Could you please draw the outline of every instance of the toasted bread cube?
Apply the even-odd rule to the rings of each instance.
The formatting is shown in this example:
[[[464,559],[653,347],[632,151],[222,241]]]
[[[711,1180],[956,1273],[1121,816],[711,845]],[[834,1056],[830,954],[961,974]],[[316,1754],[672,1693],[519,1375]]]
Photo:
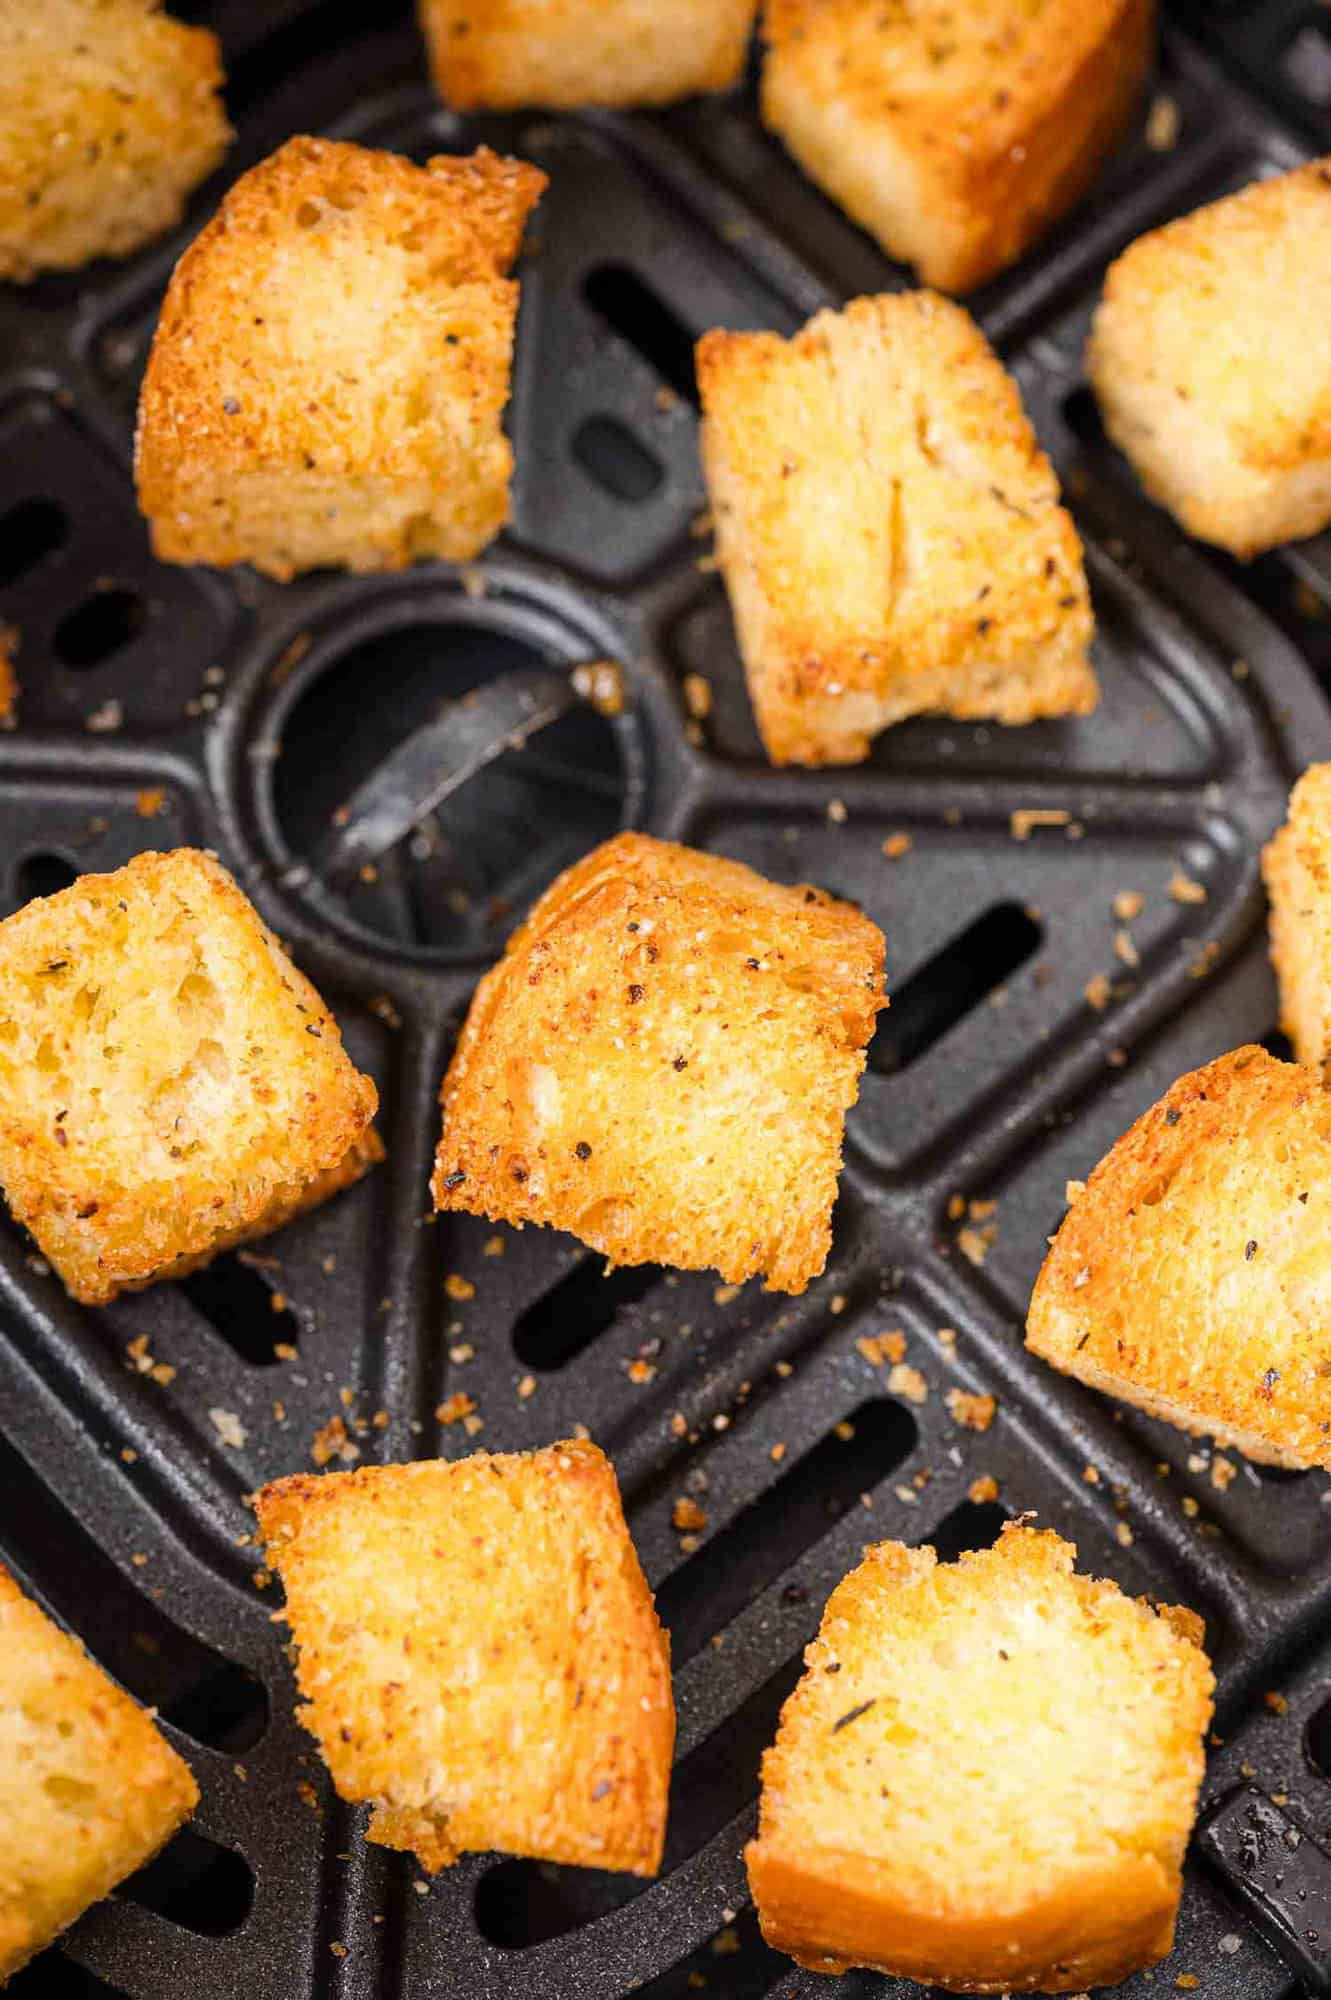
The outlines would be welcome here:
[[[436,1207],[565,1228],[617,1264],[658,1262],[688,1269],[715,1268],[733,1284],[765,1271],[769,1288],[798,1293],[822,1270],[828,1253],[845,1112],[853,1102],[882,995],[884,937],[862,913],[817,889],[775,885],[741,864],[634,833],[606,842],[556,880],[478,988],[443,1087],[444,1124],[432,1183]]]
[[[613,1468],[595,1444],[566,1441],[536,1451],[282,1478],[258,1494],[257,1510],[269,1561],[283,1578],[304,1706],[299,1718],[316,1738],[341,1797],[373,1805],[367,1838],[412,1853],[432,1873],[467,1852],[495,1849],[549,1861],[655,1875],[662,1857],[674,1732],[668,1637],[661,1628],[625,1522]]]
[[[1079,541],[1012,381],[964,309],[924,292],[854,300],[841,313],[821,312],[789,342],[771,333],[708,332],[697,346],[703,410],[703,456],[718,546],[760,731],[774,763],[850,763],[866,757],[871,737],[890,724],[925,710],[1012,723],[1092,710],[1098,689],[1087,651],[1093,627]]]
[[[1190,534],[1242,557],[1318,532],[1331,522],[1331,363],[1324,331],[1331,320],[1331,161],[1331,155],[1278,178],[1263,181],[1137,239],[1110,268],[1085,361],[1108,433],[1131,462],[1149,495],[1170,511]]]
[[[194,1810],[199,1795],[192,1774],[143,1710],[90,1658],[81,1645],[24,1595],[7,1570],[0,1566],[0,1985],[90,1907],[153,1857]]]
[[[982,8],[958,8],[954,0],[913,0],[910,6],[876,0],[768,0],[764,20],[767,49],[762,79],[762,114],[812,179],[893,256],[914,266],[923,282],[949,292],[968,292],[1010,264],[1080,197],[1129,120],[1151,58],[1154,36],[1154,0],[993,0]]]
[[[1126,1598],[1113,1583],[1074,1574],[1075,1548],[1053,1534],[1010,1524],[995,1547],[938,1565],[934,1550],[880,1542],[834,1591],[763,1764],[759,1832],[745,1858],[765,1939],[819,1973],[861,1966],[962,1992],[1068,1992],[1119,1980],[1170,1951],[1181,1887],[1181,1865],[1196,1809],[1214,1683],[1196,1614]]]
[[[296,138],[241,178],[175,269],[155,336],[141,395],[136,457],[140,506],[150,522],[155,553],[165,561],[249,564],[281,579],[322,564],[364,571],[400,568],[421,556],[469,559],[488,543],[507,520],[512,452],[500,424],[509,389],[518,285],[505,276],[517,255],[526,215],[546,183],[539,169],[489,153],[432,159],[424,169],[399,156],[319,139]]]
[[[504,0],[504,5],[477,5],[475,0],[420,0],[420,12],[436,84],[445,101],[456,109],[658,105],[693,94],[728,90],[740,79],[758,0]]]
[[[333,1017],[222,866],[209,853],[180,849],[139,855],[114,874],[84,876],[56,895],[32,901],[0,925],[0,1184],[16,1219],[27,1227],[74,1297],[91,1304],[195,1268],[223,1249],[266,1233],[355,1180],[383,1153],[371,1122],[378,1104],[375,1087],[348,1059]]]
[[[1280,1061],[1249,1045],[1181,1078],[1116,1144],[1098,1165],[1058,1231],[1034,1289],[1027,1324],[1027,1346],[1063,1371],[1196,1435],[1208,1435],[1258,1461],[1291,1468],[1331,1467],[1331,1370],[1326,1353],[1331,1285],[1331,1102],[1317,1070]]]
[[[77,268],[96,256],[124,256],[165,233],[181,219],[187,197],[221,159],[232,137],[219,92],[223,81],[218,39],[208,30],[185,26],[163,13],[157,0],[0,0],[0,279],[25,282],[42,272]]]
[[[1331,1057],[1331,763],[1310,766],[1292,790],[1286,822],[1263,850],[1263,872],[1270,902],[1271,954],[1279,985],[1281,1030],[1288,1036],[1298,1062],[1323,1066]]]

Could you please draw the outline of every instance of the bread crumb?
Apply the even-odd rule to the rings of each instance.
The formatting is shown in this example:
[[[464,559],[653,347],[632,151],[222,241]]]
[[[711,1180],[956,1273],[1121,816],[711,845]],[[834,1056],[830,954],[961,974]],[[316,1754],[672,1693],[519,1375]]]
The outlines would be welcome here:
[[[488,1238],[482,1246],[482,1254],[488,1258],[499,1258],[505,1254],[505,1240],[503,1236],[497,1234]]]
[[[1152,102],[1146,121],[1144,136],[1148,147],[1154,152],[1166,152],[1172,150],[1178,142],[1180,126],[1180,116],[1177,102],[1166,93],[1159,93]]]
[[[1103,1012],[1108,1005],[1112,995],[1112,988],[1109,979],[1102,973],[1095,973],[1083,989],[1084,996],[1089,1005],[1097,1012]]]
[[[952,1420],[965,1429],[986,1433],[993,1423],[998,1399],[992,1394],[967,1392],[959,1388],[952,1388],[946,1392],[945,1403]]]
[[[165,799],[165,791],[162,787],[142,788],[136,795],[135,806],[138,816],[145,819],[150,819],[159,815],[162,811]]]
[[[941,1327],[936,1330],[936,1337],[940,1345],[949,1353],[954,1353],[958,1338],[956,1330],[950,1327]]]
[[[640,1356],[631,1360],[626,1366],[626,1371],[629,1381],[638,1386],[649,1384],[656,1377],[657,1369],[651,1362]]]
[[[980,1505],[992,1503],[997,1500],[1000,1491],[998,1481],[991,1475],[982,1475],[974,1480],[968,1489],[968,1498],[972,1504]]]
[[[483,1419],[475,1414],[468,1414],[463,1417],[463,1429],[469,1437],[474,1437],[480,1433],[484,1427]]]
[[[677,1533],[699,1533],[707,1528],[707,1516],[705,1510],[694,1500],[685,1496],[681,1496],[675,1500],[672,1510],[672,1525]]]
[[[242,1449],[247,1441],[247,1431],[234,1412],[221,1408],[211,1408],[208,1413],[210,1419],[222,1444],[235,1449]]]
[[[1176,1976],[1174,1983],[1176,1989],[1187,1991],[1196,1990],[1200,1985],[1200,1979],[1196,1975],[1188,1973],[1181,1973]]]
[[[847,1420],[841,1420],[834,1427],[834,1434],[839,1441],[846,1442],[854,1441],[855,1433],[855,1427],[853,1423]]]
[[[311,1458],[316,1465],[322,1467],[335,1458],[350,1464],[360,1457],[359,1447],[351,1440],[343,1417],[339,1414],[334,1416],[316,1432],[311,1442]]]
[[[1140,956],[1134,941],[1126,929],[1120,928],[1115,932],[1113,940],[1113,950],[1116,957],[1124,964],[1131,968],[1137,968],[1140,963]]]
[[[1121,923],[1128,923],[1140,915],[1145,903],[1145,897],[1138,891],[1127,889],[1116,892],[1113,899],[1112,908],[1114,917]]]
[[[885,857],[891,860],[900,859],[910,852],[913,844],[911,836],[903,831],[897,831],[888,836],[882,843],[881,851]]]
[[[1283,1716],[1288,1710],[1289,1705],[1288,1700],[1283,1694],[1275,1691],[1266,1691],[1262,1698],[1265,1705],[1274,1715]]]
[[[695,672],[684,675],[683,692],[688,713],[696,720],[706,719],[712,711],[713,697],[711,682],[701,674]]]
[[[1208,891],[1203,884],[1184,875],[1181,871],[1176,869],[1171,877],[1168,887],[1168,893],[1172,900],[1183,905],[1201,905],[1208,901]]]
[[[777,1441],[770,1446],[769,1456],[773,1463],[781,1463],[786,1456],[788,1447],[784,1441]]]
[[[963,1255],[976,1267],[982,1266],[996,1238],[996,1226],[991,1223],[981,1229],[966,1226],[957,1233],[957,1244]]]
[[[1071,814],[1065,809],[1057,808],[1037,809],[1039,808],[1015,809],[1010,816],[1010,830],[1012,838],[1026,842],[1034,829],[1045,827],[1065,827],[1071,824]]]
[[[573,670],[571,680],[575,691],[592,706],[599,715],[609,718],[622,714],[625,704],[623,672],[615,661],[604,659],[578,664]]]
[[[476,1400],[464,1392],[455,1391],[436,1407],[435,1418],[441,1424],[447,1426],[458,1422],[473,1413],[477,1407]]]
[[[1184,1495],[1181,1500],[1182,1510],[1188,1519],[1196,1519],[1200,1511],[1200,1505],[1193,1495]]]
[[[848,817],[848,811],[843,801],[838,798],[834,798],[827,804],[826,815],[829,820],[837,824],[844,824]]]
[[[715,1288],[713,1295],[713,1302],[719,1306],[726,1306],[733,1302],[739,1295],[741,1287],[736,1284],[723,1284]]]
[[[444,1290],[450,1299],[459,1302],[469,1301],[476,1296],[476,1285],[455,1272],[445,1277]]]
[[[888,1391],[918,1405],[925,1403],[928,1397],[928,1387],[927,1380],[919,1369],[905,1362],[899,1362],[891,1367],[887,1381]]]
[[[1215,1455],[1212,1460],[1210,1471],[1211,1484],[1220,1492],[1226,1491],[1236,1476],[1237,1468],[1232,1461],[1222,1455]]]
[[[1084,1195],[1086,1188],[1086,1182],[1079,1179],[1068,1179],[1065,1184],[1065,1202],[1070,1208]]]
[[[526,1374],[520,1380],[517,1386],[517,1393],[520,1399],[526,1400],[535,1394],[537,1387],[537,1382],[534,1375]]]
[[[1119,1521],[1115,1527],[1115,1538],[1119,1545],[1125,1548],[1132,1546],[1134,1541],[1134,1536],[1131,1527],[1125,1521]]]
[[[897,1364],[903,1361],[906,1349],[906,1340],[903,1331],[894,1329],[885,1331],[877,1335],[859,1337],[856,1342],[857,1351],[873,1366],[880,1366],[886,1363]]]
[[[454,1365],[464,1365],[474,1359],[476,1350],[473,1344],[466,1342],[451,1344],[448,1350],[448,1358]]]
[[[1093,1486],[1098,1486],[1101,1482],[1101,1476],[1097,1468],[1087,1463],[1083,1469],[1082,1478],[1084,1483]]]
[[[966,1205],[965,1198],[958,1193],[954,1193],[949,1199],[947,1206],[947,1213],[949,1220],[961,1220],[966,1212]]]

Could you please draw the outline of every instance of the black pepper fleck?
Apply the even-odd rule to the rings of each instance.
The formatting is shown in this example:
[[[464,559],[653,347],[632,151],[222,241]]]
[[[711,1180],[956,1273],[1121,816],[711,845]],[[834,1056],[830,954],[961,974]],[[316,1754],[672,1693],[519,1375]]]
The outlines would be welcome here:
[[[834,1735],[864,1715],[875,1706],[875,1698],[871,1698],[842,1714],[833,1725],[832,1732]]]

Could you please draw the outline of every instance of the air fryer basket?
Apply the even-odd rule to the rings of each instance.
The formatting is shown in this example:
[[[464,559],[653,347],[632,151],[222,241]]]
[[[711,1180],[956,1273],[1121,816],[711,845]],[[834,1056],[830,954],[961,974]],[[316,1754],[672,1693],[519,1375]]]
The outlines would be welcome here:
[[[764,1949],[747,1903],[740,1851],[753,1825],[757,1763],[830,1588],[875,1537],[975,1547],[1025,1509],[1076,1540],[1084,1567],[1205,1613],[1221,1682],[1215,1738],[1174,1959],[1122,1990],[1139,1997],[1188,1976],[1209,2000],[1267,2000],[1331,1980],[1331,1483],[1229,1461],[1052,1373],[1022,1351],[1022,1309],[1065,1189],[1177,1074],[1248,1038],[1278,1046],[1257,859],[1299,767],[1331,752],[1331,535],[1240,568],[1180,539],[1103,440],[1078,357],[1105,263],[1139,231],[1331,142],[1331,15],[1301,0],[1177,6],[1144,118],[1091,199],[976,308],[1019,380],[1086,539],[1105,701],[1090,720],[1011,731],[920,721],[890,732],[857,770],[773,772],[758,752],[722,590],[701,533],[691,338],[711,324],[790,330],[817,306],[908,281],[795,171],[744,95],[643,117],[456,119],[437,106],[407,7],[195,0],[224,38],[238,146],[190,213],[196,228],[229,180],[298,129],[426,154],[492,142],[551,173],[527,260],[511,422],[518,460],[513,529],[475,566],[359,580],[324,573],[287,586],[153,564],[129,483],[135,392],[164,283],[187,232],[141,257],[0,297],[0,618],[20,631],[21,724],[0,739],[0,892],[4,910],[150,846],[214,846],[336,1008],[355,1058],[378,1078],[389,1160],[350,1195],[199,1276],[96,1311],[74,1306],[13,1226],[0,1224],[0,1554],[169,1727],[204,1794],[194,1828],[15,1983],[19,1996],[539,2000],[904,1993],[864,1975],[830,1986]],[[695,842],[857,899],[885,928],[892,999],[852,1118],[829,1271],[798,1301],[652,1269],[611,1276],[569,1238],[427,1214],[438,1083],[472,986],[527,902],[556,869],[624,823]],[[324,1449],[367,1463],[473,1449],[465,1425],[435,1415],[456,1394],[474,1402],[475,1445],[513,1449],[586,1429],[610,1452],[674,1648],[680,1735],[666,1868],[656,1884],[475,1856],[428,1884],[406,1858],[367,1848],[294,1719],[292,1682],[243,1496]],[[623,709],[576,708],[458,792],[344,895],[309,868],[331,811],[446,700],[512,670],[605,658],[622,666]],[[859,1343],[900,1328],[928,1400],[897,1397]],[[945,1400],[952,1385],[997,1394],[989,1431],[959,1429]],[[695,1547],[671,1527],[681,1495],[707,1514]],[[1112,903],[1122,889],[1145,897],[1126,949]]]

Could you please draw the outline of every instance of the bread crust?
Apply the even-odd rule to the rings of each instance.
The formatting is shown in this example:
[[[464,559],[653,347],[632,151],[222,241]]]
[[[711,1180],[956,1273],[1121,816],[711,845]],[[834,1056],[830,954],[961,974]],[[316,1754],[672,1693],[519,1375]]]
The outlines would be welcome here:
[[[383,1152],[371,1124],[378,1103],[374,1083],[351,1065],[332,1015],[215,857],[195,849],[141,854],[113,874],[84,876],[56,896],[34,900],[0,926],[0,1182],[15,1218],[27,1227],[74,1297],[90,1305],[200,1266],[222,1249],[262,1235],[358,1178]]]
[[[4,0],[0,7],[0,280],[25,283],[43,272],[77,268],[97,256],[126,256],[176,225],[188,196],[221,159],[232,138],[221,97],[223,79],[218,38],[207,29],[185,26],[162,11],[158,0]]]
[[[540,1859],[654,1875],[662,1857],[674,1729],[668,1647],[629,1535],[612,1466],[595,1445],[572,1440],[531,1452],[290,1477],[265,1487],[255,1502],[269,1561],[283,1577],[304,1705],[299,1718],[316,1738],[342,1797],[374,1805],[368,1839],[412,1852],[431,1873],[469,1851],[496,1849]]]
[[[1093,621],[1077,535],[1012,380],[964,309],[930,292],[855,299],[841,313],[821,312],[789,342],[769,333],[708,332],[698,344],[698,376],[704,412],[702,447],[717,544],[759,727],[772,761],[814,764],[859,762],[879,729],[929,710],[1014,724],[1094,709],[1098,688],[1088,654]]]
[[[1270,903],[1271,956],[1279,984],[1281,1029],[1289,1038],[1298,1062],[1323,1066],[1331,1054],[1331,763],[1310,766],[1292,790],[1286,822],[1266,846],[1261,860]]]
[[[726,91],[739,81],[758,0],[490,0],[480,9],[470,0],[420,0],[420,13],[436,85],[445,101],[457,110],[659,105],[694,93]]]
[[[466,560],[493,538],[507,518],[512,452],[500,424],[508,394],[518,286],[505,275],[516,258],[527,214],[547,182],[538,168],[482,150],[469,157],[439,156],[422,168],[394,154],[299,136],[240,178],[175,269],[154,338],[140,399],[136,447],[137,492],[160,560],[250,564],[280,579],[329,562],[357,570],[396,569],[426,554]]]
[[[91,1659],[82,1646],[23,1594],[12,1575],[0,1564],[0,1984],[158,1851],[193,1811],[199,1796],[192,1774],[143,1710]]]
[[[914,265],[923,282],[946,292],[968,293],[1007,266],[1078,200],[1131,117],[1152,56],[1155,10],[1151,0],[1042,0],[1000,0],[972,23],[945,0],[768,0],[761,112],[813,180],[877,238],[889,255]]]
[[[661,1262],[689,1269],[714,1267],[733,1284],[765,1271],[769,1288],[798,1292],[822,1269],[828,1252],[845,1111],[854,1102],[881,996],[884,938],[867,917],[818,890],[773,884],[737,863],[637,834],[622,834],[589,855],[553,883],[479,987],[443,1086],[443,1128],[432,1185],[436,1207],[567,1228],[615,1263]]]
[[[1110,436],[1130,460],[1150,497],[1169,509],[1189,533],[1243,558],[1319,531],[1331,521],[1331,364],[1321,332],[1331,317],[1331,155],[1283,175],[1258,182],[1135,240],[1110,268],[1087,348],[1086,367]]]
[[[1325,1352],[1331,1298],[1331,1193],[1331,1103],[1317,1070],[1277,1061],[1254,1044],[1184,1076],[1120,1138],[1094,1171],[1057,1233],[1034,1288],[1027,1321],[1026,1345],[1056,1367],[1197,1435],[1207,1435],[1262,1462],[1294,1468],[1331,1467],[1331,1365]]]
[[[1075,1549],[1055,1535],[1010,1524],[995,1547],[938,1566],[932,1549],[878,1543],[834,1592],[764,1763],[759,1832],[745,1857],[765,1939],[811,1970],[835,1974],[857,1965],[960,1992],[1067,1992],[1119,1979],[1169,1952],[1181,1886],[1181,1863],[1203,1770],[1202,1735],[1210,1716],[1213,1681],[1194,1614],[1124,1598],[1114,1585],[1074,1574]],[[1048,1790],[990,1802],[988,1789],[1040,1756]],[[1102,1784],[1109,1795],[1069,1832],[1040,1820]],[[988,1708],[934,1735],[950,1701],[974,1698],[979,1687]],[[1125,1758],[1140,1755],[1131,1803],[1114,1798]],[[1077,1740],[1070,1710],[1091,1703],[1088,1726]]]

